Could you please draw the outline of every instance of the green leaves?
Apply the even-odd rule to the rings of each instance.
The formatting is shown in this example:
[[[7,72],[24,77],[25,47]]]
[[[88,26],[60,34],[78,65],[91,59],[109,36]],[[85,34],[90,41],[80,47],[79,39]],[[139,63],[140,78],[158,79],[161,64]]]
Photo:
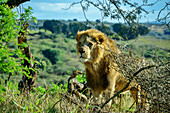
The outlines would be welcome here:
[[[28,6],[28,8],[24,8],[24,13],[21,13],[20,16],[22,21],[20,22],[26,22],[31,20],[35,22],[36,23],[37,23],[36,18],[32,16],[31,16],[33,12],[31,11],[33,10],[32,7]]]
[[[19,45],[18,42],[17,37],[20,36],[19,32],[24,30],[23,29],[21,26],[26,22],[32,20],[36,21],[36,18],[32,16],[31,17],[32,12],[32,8],[30,7],[29,7],[22,12],[19,16],[18,13],[8,7],[8,5],[3,4],[1,5],[0,6],[0,45],[0,71],[1,73],[5,73],[7,74],[12,73],[12,75],[16,74],[16,72],[19,74],[23,74],[22,70],[24,67],[24,70],[30,70],[26,67],[21,66],[21,61],[23,64],[25,60],[26,61],[30,62],[30,60],[21,52],[23,51],[16,46],[20,46],[22,48],[29,46],[28,44],[24,43],[23,43]],[[26,75],[28,75],[29,71],[27,71],[23,73]]]
[[[76,76],[77,80],[81,83],[85,83],[86,81],[86,80],[85,76],[83,76],[80,74]]]

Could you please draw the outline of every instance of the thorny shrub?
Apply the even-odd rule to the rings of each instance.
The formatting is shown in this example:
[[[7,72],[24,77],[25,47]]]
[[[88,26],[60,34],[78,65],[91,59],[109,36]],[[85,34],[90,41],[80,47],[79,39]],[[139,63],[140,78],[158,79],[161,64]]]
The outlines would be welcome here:
[[[143,58],[136,58],[127,54],[122,53],[121,55],[115,56],[116,61],[118,64],[121,71],[124,75],[126,77],[129,79],[133,76],[135,72],[136,72],[140,69],[151,66],[147,69],[143,69],[138,75],[134,77],[134,82],[138,83],[141,87],[142,90],[147,93],[146,97],[148,101],[145,102],[149,105],[149,112],[168,112],[169,110],[170,105],[169,86],[170,86],[169,77],[170,72],[169,71],[169,63],[167,58],[167,60],[163,60],[158,58],[155,60],[147,60]]]

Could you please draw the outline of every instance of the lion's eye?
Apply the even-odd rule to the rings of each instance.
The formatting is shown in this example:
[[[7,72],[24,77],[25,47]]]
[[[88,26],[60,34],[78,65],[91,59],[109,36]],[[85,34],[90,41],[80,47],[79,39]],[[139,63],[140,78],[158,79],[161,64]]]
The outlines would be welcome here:
[[[87,46],[91,48],[91,47],[93,44],[92,43],[88,43]]]

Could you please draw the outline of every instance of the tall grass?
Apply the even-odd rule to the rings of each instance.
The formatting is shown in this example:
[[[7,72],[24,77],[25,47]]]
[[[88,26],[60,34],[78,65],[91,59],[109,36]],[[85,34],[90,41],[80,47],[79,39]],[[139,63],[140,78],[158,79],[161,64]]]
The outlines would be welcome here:
[[[17,83],[8,82],[5,86],[3,80],[0,85],[0,112],[3,113],[20,113],[24,112],[35,113],[45,113],[68,112],[72,113],[81,112],[91,112],[95,111],[96,107],[95,105],[91,105],[91,100],[90,98],[88,102],[83,102],[82,100],[78,98],[73,96],[67,92],[67,84],[63,85],[59,85],[53,84],[49,86],[40,86],[35,88],[33,92],[21,93],[18,91],[17,86],[18,88]],[[129,109],[133,103],[134,101],[130,95],[130,93],[127,93],[122,95],[121,101],[120,103],[120,98],[117,97],[114,102],[114,103],[110,109],[108,108],[103,109],[104,111],[111,112],[125,112],[126,110],[130,111],[134,111],[135,109],[135,105],[130,109]]]

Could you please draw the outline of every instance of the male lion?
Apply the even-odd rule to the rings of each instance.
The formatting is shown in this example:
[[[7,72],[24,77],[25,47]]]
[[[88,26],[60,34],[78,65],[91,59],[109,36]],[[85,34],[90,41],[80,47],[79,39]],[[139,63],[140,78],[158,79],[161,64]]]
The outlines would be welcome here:
[[[77,46],[76,44],[77,53],[80,59],[84,64],[86,68],[85,70],[86,72],[87,86],[91,88],[93,93],[94,99],[97,104],[101,104],[101,97],[103,93],[106,95],[106,99],[110,98],[114,93],[122,89],[126,85],[128,81],[120,72],[116,62],[113,55],[119,54],[121,53],[114,43],[114,41],[108,38],[101,32],[97,30],[93,29],[89,29],[89,30],[78,32],[76,36]],[[127,89],[123,90],[125,91],[130,90],[132,96],[137,102],[137,89],[135,88],[136,84],[132,82]],[[111,100],[108,104],[109,107],[111,104]]]

